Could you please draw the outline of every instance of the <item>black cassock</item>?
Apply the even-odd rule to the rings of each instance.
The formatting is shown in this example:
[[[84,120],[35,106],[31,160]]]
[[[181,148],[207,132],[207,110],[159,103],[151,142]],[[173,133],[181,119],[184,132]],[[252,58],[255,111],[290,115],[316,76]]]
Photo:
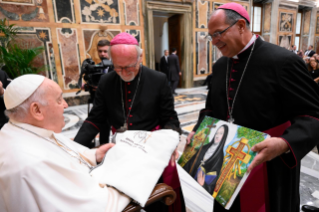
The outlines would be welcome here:
[[[246,183],[229,211],[251,211],[248,206],[243,203],[243,199],[249,199],[253,202],[265,196],[266,210],[273,212],[289,211],[290,212],[299,211],[300,197],[299,198],[300,160],[319,143],[319,87],[311,78],[303,60],[295,54],[278,46],[265,42],[257,38],[254,50],[244,75],[234,105],[233,99],[253,45],[238,55],[238,59],[229,59],[229,85],[226,89],[226,81],[227,57],[220,58],[213,67],[213,73],[205,108],[201,111],[198,123],[194,129],[195,131],[205,115],[224,120],[229,119],[227,97],[233,109],[234,123],[240,125],[260,131],[265,131],[290,121],[291,126],[284,130],[281,136],[288,144],[290,148],[290,152],[281,155],[266,163],[264,170],[265,179],[262,186],[266,188],[265,193],[259,195],[246,193],[242,195],[244,189],[254,191],[258,188],[245,188]],[[215,212],[225,210],[215,201]]]
[[[145,130],[149,131],[154,130],[158,125],[161,128],[173,129],[180,132],[180,124],[175,110],[174,109],[174,99],[171,93],[166,76],[162,73],[155,71],[141,65],[140,71],[133,81],[129,82],[122,81],[115,71],[110,72],[102,76],[96,92],[93,107],[74,140],[79,143],[90,148],[90,142],[100,130],[102,125],[107,121],[112,126],[116,129],[120,129],[126,122],[128,130]],[[137,86],[139,79],[141,73],[140,84]],[[137,89],[136,98],[133,98]],[[128,115],[127,122],[124,118]],[[122,95],[121,92],[121,84],[122,86]]]

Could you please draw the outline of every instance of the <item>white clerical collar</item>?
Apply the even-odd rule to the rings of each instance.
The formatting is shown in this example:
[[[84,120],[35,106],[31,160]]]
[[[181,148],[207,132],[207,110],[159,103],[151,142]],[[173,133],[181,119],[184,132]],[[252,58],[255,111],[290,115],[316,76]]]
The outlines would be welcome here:
[[[33,132],[39,135],[47,138],[52,137],[54,133],[53,131],[38,127],[36,127],[36,126],[25,123],[20,122],[10,119],[10,123],[11,121],[14,125],[18,125],[18,126]]]
[[[237,55],[233,56],[233,59],[238,59],[238,54],[239,54],[244,51],[250,46],[254,43],[257,38],[255,34],[253,34],[252,38],[250,40],[247,44]]]

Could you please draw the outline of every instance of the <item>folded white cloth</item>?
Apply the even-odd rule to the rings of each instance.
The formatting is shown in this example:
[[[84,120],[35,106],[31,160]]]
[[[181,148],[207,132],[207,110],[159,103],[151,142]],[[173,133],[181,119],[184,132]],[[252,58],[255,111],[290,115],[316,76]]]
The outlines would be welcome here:
[[[107,152],[102,163],[91,171],[91,175],[101,183],[114,187],[127,195],[144,206],[162,173],[165,167],[167,166],[171,156],[177,146],[179,141],[179,137],[178,133],[172,130],[159,130],[154,132],[144,131],[127,131],[116,135],[116,145]]]

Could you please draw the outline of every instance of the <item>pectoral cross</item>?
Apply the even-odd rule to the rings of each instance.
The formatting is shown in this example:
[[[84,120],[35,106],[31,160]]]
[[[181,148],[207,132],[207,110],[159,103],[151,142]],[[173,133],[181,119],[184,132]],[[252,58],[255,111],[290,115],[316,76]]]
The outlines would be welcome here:
[[[232,146],[228,146],[226,150],[227,153],[231,155],[231,157],[225,168],[222,171],[218,180],[217,180],[213,195],[213,196],[215,199],[222,185],[230,173],[236,163],[237,162],[242,161],[242,162],[247,164],[249,161],[251,157],[252,156],[242,151],[246,145],[247,145],[248,141],[246,138],[242,138],[239,142],[239,143],[236,149]]]

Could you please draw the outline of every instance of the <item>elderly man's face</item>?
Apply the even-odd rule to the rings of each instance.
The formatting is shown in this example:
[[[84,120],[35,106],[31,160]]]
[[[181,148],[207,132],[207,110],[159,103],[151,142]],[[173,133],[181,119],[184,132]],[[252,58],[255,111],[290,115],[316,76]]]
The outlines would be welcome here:
[[[239,28],[236,22],[236,24],[232,26],[223,33],[221,35],[219,38],[213,38],[212,43],[214,45],[221,51],[222,55],[228,57],[232,57],[236,55],[242,48],[244,48],[239,45],[241,38],[241,36],[239,32]],[[224,10],[217,10],[215,14],[210,18],[208,25],[208,31],[210,35],[212,35],[217,32],[221,32],[231,25],[233,23],[229,24],[225,23],[226,17]]]
[[[45,97],[47,102],[47,106],[42,106],[43,114],[43,128],[54,131],[56,133],[60,133],[65,125],[63,113],[64,109],[68,107],[68,105],[65,101],[62,96],[62,91],[58,84],[51,80],[45,78],[45,82],[44,86],[47,86],[46,94]]]
[[[168,56],[169,54],[168,50],[167,49],[164,53],[165,56]]]
[[[118,44],[120,45],[115,45],[111,47],[111,55],[114,67],[114,69],[119,76],[120,76],[123,81],[128,82],[132,81],[138,73],[139,71],[139,64],[142,60],[142,58],[139,54],[138,56],[136,48],[134,45]]]

